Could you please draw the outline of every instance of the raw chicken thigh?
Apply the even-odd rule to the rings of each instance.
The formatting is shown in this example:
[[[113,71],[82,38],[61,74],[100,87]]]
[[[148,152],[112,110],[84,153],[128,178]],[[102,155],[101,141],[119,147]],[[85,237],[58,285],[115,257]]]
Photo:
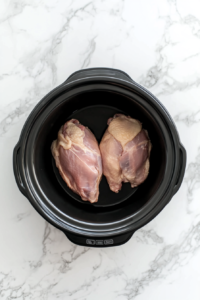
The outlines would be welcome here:
[[[103,167],[103,173],[106,177],[111,190],[118,193],[122,186],[122,182],[130,182],[132,188],[137,186],[143,182],[148,176],[150,163],[149,164],[149,159],[151,148],[151,144],[146,130],[142,129],[142,125],[139,121],[127,116],[121,114],[117,114],[108,120],[108,127],[101,141],[100,145]]]
[[[80,124],[78,120],[72,119],[64,124],[60,129],[58,133],[58,139],[52,142],[51,148],[52,154],[55,160],[57,168],[59,169],[60,174],[65,182],[67,183],[68,187],[81,196],[82,200],[87,201],[93,203],[98,201],[99,191],[99,185],[102,175],[102,164],[101,157],[97,141],[95,137],[91,131],[86,127]]]

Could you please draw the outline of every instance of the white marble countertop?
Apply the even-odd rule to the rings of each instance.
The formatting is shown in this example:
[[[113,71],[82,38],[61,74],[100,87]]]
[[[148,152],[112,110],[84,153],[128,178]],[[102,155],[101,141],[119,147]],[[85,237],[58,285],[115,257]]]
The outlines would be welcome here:
[[[116,300],[142,300],[151,299],[200,300],[200,107],[200,0],[140,0],[109,1],[63,0],[0,0],[0,197],[0,299],[31,299]],[[12,166],[12,153],[24,123],[31,110],[44,95],[62,82],[74,71],[89,67],[111,67],[123,70],[157,96],[166,107],[175,121],[183,144],[187,150],[187,167],[184,181],[179,191],[159,215],[150,223],[136,232],[128,243],[119,247],[100,249],[79,247],[71,243],[62,232],[47,223],[33,208],[28,201],[19,191],[15,182]]]

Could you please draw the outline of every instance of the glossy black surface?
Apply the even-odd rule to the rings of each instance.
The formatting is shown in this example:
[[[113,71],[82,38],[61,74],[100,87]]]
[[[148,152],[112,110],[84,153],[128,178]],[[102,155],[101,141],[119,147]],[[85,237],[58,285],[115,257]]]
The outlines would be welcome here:
[[[165,144],[165,138],[159,126],[155,121],[154,116],[149,115],[148,112],[141,108],[135,103],[122,95],[114,93],[102,91],[91,91],[89,92],[81,93],[67,101],[60,101],[56,108],[51,110],[48,114],[45,110],[46,119],[41,115],[42,126],[35,127],[30,137],[30,151],[33,149],[31,157],[28,153],[29,160],[28,164],[32,183],[37,179],[34,185],[38,190],[43,192],[47,198],[47,205],[53,207],[50,209],[55,209],[62,214],[80,222],[91,223],[98,225],[105,223],[118,222],[122,219],[138,213],[143,206],[148,203],[151,197],[157,190],[163,180],[166,169],[166,149],[163,145]],[[105,184],[105,196],[120,200],[122,194],[122,200],[129,194],[130,198],[120,206],[100,210],[91,205],[86,207],[84,202],[82,205],[77,202],[60,188],[54,174],[52,166],[52,157],[50,147],[53,140],[57,138],[57,134],[62,124],[73,117],[78,118],[80,122],[91,129],[99,142],[107,126],[107,119],[116,113],[121,111],[122,106],[127,108],[123,112],[133,117],[137,116],[139,120],[143,123],[143,127],[148,130],[151,141],[153,145],[150,160],[150,172],[147,179],[131,197],[132,191],[129,184],[124,184],[124,188],[128,187],[127,191],[117,194],[111,192]],[[172,172],[169,166],[173,164],[173,155],[168,163],[168,172]],[[110,105],[105,105],[105,103],[115,104],[116,108]],[[96,101],[96,105],[90,105]],[[84,108],[80,107],[83,102]],[[169,144],[169,154],[171,149]],[[167,179],[171,181],[171,176]],[[101,106],[98,102],[103,103]]]
[[[121,189],[119,193],[115,193],[111,191],[104,175],[100,183],[99,190],[100,191],[99,195],[98,202],[93,204],[87,201],[83,201],[80,196],[76,194],[69,188],[60,175],[58,170],[55,164],[53,157],[52,158],[52,164],[55,176],[60,185],[67,194],[72,198],[82,204],[89,205],[95,207],[104,207],[104,208],[117,205],[123,202],[132,196],[136,191],[138,187],[135,188],[131,188],[130,183],[123,184]],[[81,124],[91,129],[98,141],[99,144],[102,137],[107,127],[107,120],[115,114],[118,113],[124,113],[124,112],[113,107],[98,105],[94,105],[78,110],[76,110],[73,114],[66,118],[65,122],[73,118],[79,120]]]
[[[84,70],[70,77],[70,83],[65,83],[46,96],[31,113],[23,129],[19,142],[15,147],[13,159],[15,176],[20,190],[30,201],[40,214],[55,226],[63,230],[66,234],[71,235],[71,239],[78,244],[77,239],[81,237],[81,244],[85,245],[87,238],[96,237],[101,237],[105,238],[119,236],[121,243],[127,241],[127,235],[131,236],[134,231],[144,225],[157,215],[170,200],[181,184],[185,170],[186,156],[185,150],[180,143],[176,128],[168,113],[155,97],[142,87],[135,83],[127,76],[117,70],[98,69]],[[99,142],[107,126],[107,119],[117,112],[122,112],[142,122],[143,128],[147,129],[153,146],[150,159],[150,172],[146,181],[138,187],[133,195],[129,184],[124,184],[123,189],[118,195],[109,190],[106,182],[102,182],[103,186],[101,194],[110,201],[122,201],[115,206],[103,207],[97,207],[76,201],[72,195],[60,186],[53,169],[50,148],[52,141],[57,138],[57,133],[62,124],[72,117],[77,119],[92,130]]]

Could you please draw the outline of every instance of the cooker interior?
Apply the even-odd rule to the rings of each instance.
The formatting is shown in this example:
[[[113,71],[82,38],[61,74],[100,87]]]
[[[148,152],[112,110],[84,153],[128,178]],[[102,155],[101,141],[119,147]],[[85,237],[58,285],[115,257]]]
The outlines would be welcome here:
[[[98,224],[116,222],[120,220],[136,213],[148,202],[157,190],[163,180],[166,166],[166,149],[164,137],[159,125],[151,114],[135,100],[114,92],[102,91],[95,91],[82,93],[64,101],[48,114],[38,132],[34,145],[33,161],[35,174],[40,188],[52,206],[52,210],[56,209],[76,220],[88,223]],[[53,140],[57,138],[57,134],[61,126],[68,120],[72,118],[76,118],[84,125],[89,127],[95,135],[99,143],[107,127],[107,119],[116,113],[123,113],[141,121],[144,129],[148,131],[150,139],[152,143],[152,149],[150,159],[150,170],[149,175],[145,182],[131,195],[130,183],[123,184],[123,189],[117,194],[110,191],[104,177],[100,187],[100,192],[113,201],[117,198],[124,197],[128,199],[117,205],[109,207],[95,207],[91,204],[87,205],[81,203],[75,200],[67,194],[57,181],[52,165],[52,157],[50,147]]]

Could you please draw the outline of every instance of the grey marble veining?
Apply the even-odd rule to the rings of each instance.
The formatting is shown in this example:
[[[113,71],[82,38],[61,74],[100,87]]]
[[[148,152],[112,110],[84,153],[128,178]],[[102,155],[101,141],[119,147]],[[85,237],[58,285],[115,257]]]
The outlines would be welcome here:
[[[97,0],[91,1],[36,0],[8,1],[2,0],[0,4],[0,152],[0,209],[1,213],[0,224],[0,299],[40,299],[47,300],[60,299],[85,300],[102,299],[109,300],[184,299],[200,300],[199,284],[200,240],[200,55],[200,0],[185,1],[180,0],[104,1]],[[154,220],[136,232],[128,243],[123,246],[103,249],[76,246],[69,241],[64,234],[46,222],[33,208],[23,195],[19,192],[14,179],[12,167],[12,150],[18,139],[24,122],[35,105],[51,90],[66,80],[69,75],[78,69],[91,67],[112,67],[125,71],[135,80],[155,94],[168,110],[172,117],[180,134],[180,138],[187,150],[187,162],[185,178],[179,191],[165,208]]]

